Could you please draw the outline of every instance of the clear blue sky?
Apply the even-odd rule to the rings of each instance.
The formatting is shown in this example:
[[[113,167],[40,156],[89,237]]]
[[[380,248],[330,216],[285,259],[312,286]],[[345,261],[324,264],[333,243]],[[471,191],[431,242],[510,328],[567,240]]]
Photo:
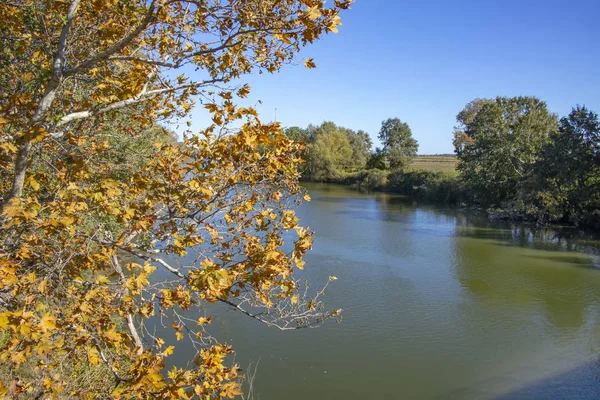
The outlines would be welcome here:
[[[375,141],[381,121],[389,117],[397,117],[408,123],[420,145],[419,154],[449,153],[453,151],[451,140],[455,116],[467,102],[478,97],[534,95],[546,101],[551,111],[565,116],[575,104],[584,104],[600,114],[600,0],[357,0],[350,11],[343,13],[339,35],[332,34],[302,51],[299,65],[286,67],[278,74],[253,76],[247,80],[252,87],[251,100],[263,100],[258,109],[265,121],[272,120],[277,108],[277,119],[285,126],[305,126],[328,120],[349,128],[366,130]],[[300,63],[305,57],[314,57],[317,69],[307,70]]]

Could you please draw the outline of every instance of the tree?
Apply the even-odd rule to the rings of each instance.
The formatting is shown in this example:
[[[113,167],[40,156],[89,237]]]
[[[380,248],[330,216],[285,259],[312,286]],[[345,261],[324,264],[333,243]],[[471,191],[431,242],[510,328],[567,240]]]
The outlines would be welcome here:
[[[306,144],[310,143],[310,138],[306,129],[301,128],[296,126],[292,126],[294,127],[289,127],[284,130],[285,135],[289,138],[303,143]]]
[[[285,137],[278,124],[262,124],[254,109],[236,106],[237,99],[248,96],[249,86],[232,84],[251,72],[274,72],[293,59],[300,48],[339,26],[339,12],[351,3],[339,0],[329,9],[320,2],[305,0],[189,1],[182,0],[84,1],[19,0],[0,4],[0,54],[0,87],[0,191],[3,197],[0,238],[0,329],[3,339],[0,360],[8,375],[1,377],[1,396],[135,398],[221,398],[239,395],[240,369],[226,360],[232,349],[215,341],[206,331],[209,315],[190,323],[185,313],[207,302],[221,302],[260,322],[287,330],[317,325],[338,312],[322,310],[320,291],[312,298],[304,296],[292,272],[303,266],[302,256],[311,248],[312,233],[299,226],[291,205],[303,198],[298,183],[299,145]],[[184,119],[197,101],[212,115],[212,124],[197,133],[186,132],[182,144],[156,139],[156,150],[136,157],[122,156],[119,151],[137,152],[136,139],[147,140],[155,135],[159,121]],[[148,325],[169,320],[178,340],[190,340],[198,351],[187,366],[176,366],[165,372],[165,360],[173,351]],[[106,124],[128,116],[135,119],[113,138]],[[173,277],[165,282],[152,274],[158,267]],[[284,234],[296,237],[290,250],[282,248]],[[84,369],[94,374],[77,374]]]
[[[348,138],[349,143],[352,149],[352,155],[351,157],[352,163],[351,167],[355,170],[360,170],[364,169],[371,155],[372,142],[369,134],[361,130],[356,131],[356,132],[350,129],[343,128]]]
[[[412,136],[412,132],[407,123],[403,123],[397,118],[391,118],[382,122],[382,125],[378,137],[384,147],[377,149],[374,158],[370,163],[378,168],[389,166],[389,168],[396,169],[400,169],[405,167],[409,164],[411,159],[417,154],[418,148],[418,142]]]
[[[316,136],[316,141],[309,146],[308,155],[308,159],[309,165],[307,171],[311,180],[326,181],[336,179],[342,177],[344,172],[352,163],[353,150],[347,136],[332,123],[325,123],[321,126],[321,130]]]
[[[600,122],[597,114],[584,107],[576,106],[568,116],[561,119],[558,132],[551,137],[552,141],[546,145],[543,151],[543,157],[535,167],[534,185],[541,194],[544,210],[549,213],[549,218],[557,220],[565,220],[576,224],[580,223],[597,224],[600,219],[599,208],[600,210]]]
[[[463,138],[459,143],[455,142],[459,162],[458,169],[473,192],[476,200],[483,204],[493,206],[500,205],[504,202],[517,200],[525,182],[532,176],[532,168],[540,158],[542,148],[548,143],[550,136],[557,128],[557,117],[548,111],[546,103],[534,97],[516,97],[512,98],[498,97],[492,103],[486,100],[471,102],[459,115],[459,123],[464,124]],[[462,119],[461,116],[470,115]]]
[[[339,179],[346,174],[364,169],[367,161],[370,156],[371,140],[368,134],[362,130],[356,131],[336,125],[332,122],[327,121],[318,126],[310,125],[305,129],[289,128],[286,134],[290,137],[300,137],[301,141],[307,144],[306,153],[307,163],[302,170],[305,178],[323,181]]]
[[[472,124],[477,114],[485,105],[494,103],[494,99],[480,99],[478,98],[468,103],[457,115],[456,118],[458,125],[454,127],[453,142],[456,154],[460,155],[466,145],[471,143],[470,137],[464,132],[470,124]]]

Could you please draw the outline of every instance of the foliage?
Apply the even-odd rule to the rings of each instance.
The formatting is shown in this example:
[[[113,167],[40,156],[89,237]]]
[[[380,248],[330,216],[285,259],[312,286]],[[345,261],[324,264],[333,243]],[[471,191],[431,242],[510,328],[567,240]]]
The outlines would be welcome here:
[[[361,130],[355,131],[348,129],[344,129],[352,149],[352,163],[351,165],[354,170],[358,170],[362,169],[366,166],[367,162],[371,155],[372,142],[368,133]]]
[[[514,200],[517,193],[532,175],[532,167],[539,161],[542,148],[549,142],[551,134],[557,130],[556,116],[548,111],[545,103],[534,97],[521,97],[509,98],[499,97],[492,101],[478,101],[469,104],[458,116],[460,123],[464,124],[463,139],[455,142],[457,155],[459,160],[458,169],[466,182],[473,191],[475,201],[481,204],[493,206]]]
[[[302,167],[302,172],[305,179],[321,181],[332,181],[341,179],[346,174],[358,171],[364,168],[369,157],[372,143],[368,134],[362,130],[356,131],[336,125],[332,122],[324,122],[318,126],[310,125],[305,129],[294,127],[287,128],[285,132],[287,136],[306,145],[305,157],[308,163]]]
[[[371,169],[364,171],[358,181],[357,186],[362,190],[370,191],[379,189],[380,190],[386,187],[387,182],[388,172],[378,169]]]
[[[382,122],[382,125],[378,137],[384,147],[377,149],[369,165],[371,168],[388,169],[400,169],[405,168],[416,155],[418,150],[418,143],[412,136],[412,132],[407,123],[403,123],[397,118],[391,118]]]
[[[549,219],[562,220],[577,224],[581,222],[597,225],[600,221],[600,122],[597,114],[584,107],[577,106],[568,116],[561,119],[558,133],[552,136],[552,141],[543,148],[543,159],[536,165],[533,186],[539,188],[536,192],[540,197],[542,209],[547,212]]]
[[[343,133],[336,129],[324,129],[316,135],[316,140],[309,145],[308,156],[308,169],[310,178],[314,180],[325,181],[338,178],[343,174],[344,170],[350,168],[353,152],[348,137]]]
[[[0,50],[2,54],[0,68],[0,192],[3,196],[0,244],[0,328],[5,342],[0,359],[8,375],[1,378],[0,395],[42,398],[229,398],[239,395],[240,368],[226,360],[233,348],[215,341],[204,329],[210,317],[191,322],[181,314],[206,302],[222,302],[263,323],[285,329],[313,326],[338,313],[323,310],[318,297],[301,296],[293,271],[303,266],[302,256],[311,248],[312,234],[300,226],[291,206],[302,197],[298,182],[301,145],[285,137],[277,124],[262,124],[253,108],[236,107],[235,101],[249,94],[249,86],[232,86],[232,82],[251,72],[274,72],[293,59],[300,48],[339,26],[339,12],[351,2],[336,0],[331,8],[313,0],[181,1],[59,1],[21,0],[0,4]],[[212,116],[212,125],[194,135],[187,133],[181,145],[160,137],[159,120],[185,117],[198,100]],[[187,365],[165,370],[166,359],[174,351],[146,325],[155,318],[169,322],[178,340],[189,340],[197,350]],[[170,263],[162,255],[181,256],[192,255],[189,265]],[[158,282],[152,273],[159,267],[173,278]],[[291,248],[283,251],[283,235],[295,235]],[[104,375],[105,385],[94,378]],[[80,374],[82,368],[94,373]],[[136,259],[125,263],[124,256]]]
[[[473,123],[477,114],[485,105],[489,105],[494,103],[494,99],[481,99],[477,98],[468,103],[457,115],[456,118],[458,125],[454,127],[453,138],[453,144],[457,155],[461,155],[466,145],[472,143],[472,139],[465,132],[469,126]]]
[[[465,189],[463,182],[456,173],[447,173],[436,171],[410,171],[394,170],[389,175],[386,190],[419,199],[454,204],[461,204],[469,200],[467,191]]]
[[[284,128],[284,132],[287,137],[293,140],[295,140],[305,144],[309,143],[311,141],[307,130],[296,126],[292,127]]]

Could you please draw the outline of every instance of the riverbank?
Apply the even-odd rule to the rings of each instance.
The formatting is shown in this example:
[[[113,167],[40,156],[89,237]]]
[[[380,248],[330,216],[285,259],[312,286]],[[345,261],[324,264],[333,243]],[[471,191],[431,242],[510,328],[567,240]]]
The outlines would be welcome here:
[[[429,170],[387,171],[376,169],[369,169],[345,174],[334,179],[330,179],[324,182],[349,186],[361,191],[394,193],[427,202],[440,203],[486,212],[489,219],[527,222],[539,225],[581,227],[587,230],[600,231],[600,218],[580,221],[577,225],[565,218],[553,219],[550,213],[541,208],[519,206],[514,203],[501,208],[497,207],[491,208],[476,202],[467,185],[456,171],[449,172]]]

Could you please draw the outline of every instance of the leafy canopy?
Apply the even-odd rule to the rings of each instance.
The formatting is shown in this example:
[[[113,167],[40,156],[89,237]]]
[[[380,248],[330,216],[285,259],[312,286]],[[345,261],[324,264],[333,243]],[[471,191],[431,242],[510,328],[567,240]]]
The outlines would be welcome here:
[[[462,127],[459,131],[459,140],[454,141],[459,162],[458,169],[473,191],[477,201],[487,205],[499,205],[507,201],[515,200],[517,194],[524,184],[531,176],[532,171],[531,167],[539,160],[543,146],[549,142],[551,134],[557,130],[557,117],[548,111],[546,103],[534,97],[517,97],[511,98],[499,97],[494,100],[477,100],[469,104],[458,116],[458,120]]]
[[[407,166],[416,155],[418,150],[418,143],[412,136],[412,132],[408,124],[403,122],[397,118],[390,118],[383,121],[378,137],[384,147],[377,149],[370,163],[370,168],[387,169],[401,169]]]

